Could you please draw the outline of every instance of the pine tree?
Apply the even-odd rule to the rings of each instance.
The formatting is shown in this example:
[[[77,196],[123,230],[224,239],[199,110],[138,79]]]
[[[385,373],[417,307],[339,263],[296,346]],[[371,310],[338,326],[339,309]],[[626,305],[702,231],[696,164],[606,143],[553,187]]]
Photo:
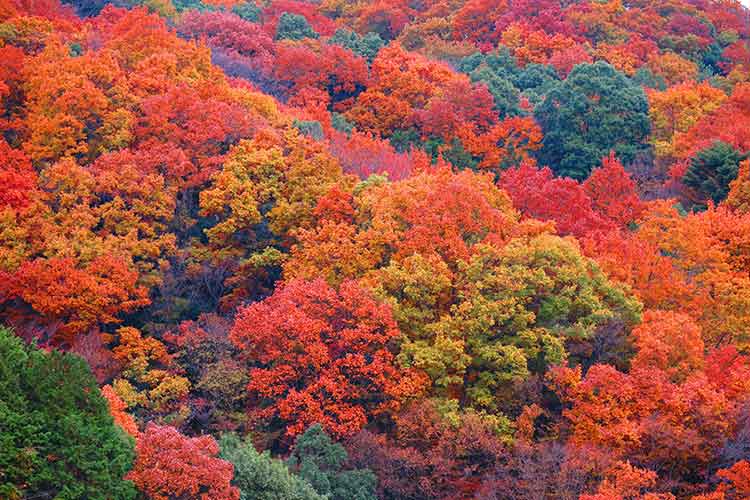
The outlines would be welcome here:
[[[122,479],[131,467],[134,455],[132,439],[116,426],[94,378],[84,360],[76,356],[55,351],[47,352],[25,344],[9,330],[0,327],[0,455],[0,498],[54,498],[58,500],[124,500],[136,498],[133,483]]]

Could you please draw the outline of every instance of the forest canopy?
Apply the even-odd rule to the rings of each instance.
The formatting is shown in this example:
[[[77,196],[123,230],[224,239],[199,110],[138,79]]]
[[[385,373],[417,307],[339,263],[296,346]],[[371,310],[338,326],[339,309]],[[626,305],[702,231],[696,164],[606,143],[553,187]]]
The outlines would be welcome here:
[[[733,0],[0,0],[0,499],[293,500],[538,500],[736,500],[750,498],[750,11]]]

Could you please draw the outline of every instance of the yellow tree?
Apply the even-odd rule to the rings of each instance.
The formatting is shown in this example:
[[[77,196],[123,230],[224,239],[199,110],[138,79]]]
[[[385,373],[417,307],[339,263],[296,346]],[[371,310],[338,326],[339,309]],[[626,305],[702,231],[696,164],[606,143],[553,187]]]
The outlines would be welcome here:
[[[686,132],[703,117],[720,107],[727,97],[723,91],[712,86],[707,82],[698,83],[694,82],[684,82],[671,87],[663,91],[649,90],[647,94],[649,101],[649,112],[652,124],[652,131],[651,140],[658,158],[667,160],[675,156],[675,138]]]
[[[290,127],[281,138],[261,134],[254,139],[242,141],[232,149],[221,170],[213,176],[210,186],[200,193],[201,215],[212,218],[213,224],[204,231],[209,241],[207,247],[196,246],[196,252],[215,262],[229,262],[233,273],[227,284],[239,295],[226,298],[231,304],[245,293],[252,293],[248,282],[266,267],[280,264],[283,250],[295,241],[296,231],[312,226],[313,212],[319,199],[335,185],[351,186],[353,179],[344,175],[338,162],[324,149],[323,145],[299,134]]]

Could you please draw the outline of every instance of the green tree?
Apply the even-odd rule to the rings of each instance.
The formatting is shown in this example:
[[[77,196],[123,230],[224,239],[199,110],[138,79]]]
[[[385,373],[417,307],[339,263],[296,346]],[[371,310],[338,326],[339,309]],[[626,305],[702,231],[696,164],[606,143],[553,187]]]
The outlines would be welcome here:
[[[313,120],[299,120],[295,119],[293,122],[293,126],[303,134],[316,140],[321,140],[324,138],[324,134],[323,129],[320,122]]]
[[[234,477],[232,484],[240,489],[240,500],[325,500],[324,496],[319,495],[308,482],[289,471],[286,465],[281,461],[272,458],[267,450],[261,454],[257,451],[249,438],[242,440],[235,434],[224,434],[219,441],[221,450],[220,456],[234,465]]]
[[[218,8],[210,4],[205,3],[200,0],[172,0],[172,4],[177,12],[180,13],[193,9],[203,12],[212,11],[216,11]]]
[[[483,65],[471,72],[470,77],[473,82],[481,82],[485,84],[492,95],[495,103],[496,110],[501,118],[508,116],[516,115],[520,113],[519,104],[519,91],[510,80],[494,72],[487,65]]]
[[[560,80],[555,70],[552,66],[533,63],[521,68],[514,57],[510,53],[507,48],[501,48],[489,54],[476,53],[459,60],[458,69],[468,74],[473,82],[483,82],[493,96],[496,110],[501,118],[523,114],[520,104],[522,96],[529,100],[533,105],[537,105],[544,99],[545,95],[559,84]]]
[[[333,36],[329,39],[329,43],[347,48],[354,53],[363,57],[372,62],[385,43],[378,33],[374,32],[369,32],[362,36],[345,28],[341,28],[335,32]]]
[[[517,73],[513,80],[514,85],[521,90],[523,96],[527,98],[532,105],[536,106],[542,103],[548,93],[559,85],[560,80],[553,66],[531,63]]]
[[[740,162],[748,156],[733,148],[730,144],[717,140],[710,146],[697,153],[691,160],[688,169],[683,178],[684,183],[695,190],[702,200],[713,200],[716,204],[725,199],[729,191],[729,185],[737,176]]]
[[[348,458],[347,452],[341,444],[333,443],[320,424],[314,424],[297,438],[294,449],[287,462],[291,469],[297,472],[299,476],[311,484],[316,491],[323,495],[327,495],[330,500],[376,500],[377,479],[369,469],[359,470],[345,470],[344,465]]]
[[[444,262],[415,254],[380,270],[373,280],[375,294],[392,304],[394,316],[403,334],[399,361],[405,366],[424,370],[433,380],[435,395],[452,397],[463,394],[462,404],[497,415],[514,396],[514,385],[567,360],[570,343],[584,343],[593,337],[597,329],[611,321],[629,326],[637,323],[641,306],[624,288],[608,280],[595,263],[583,256],[574,241],[547,234],[530,239],[515,239],[501,249],[488,245],[479,245],[471,258],[459,261],[457,273],[453,274]]]
[[[76,356],[55,351],[47,352],[25,344],[7,329],[0,328],[0,455],[0,497],[12,499],[29,498],[53,498],[57,500],[107,500],[135,498],[136,491],[132,483],[122,479],[131,467],[134,456],[132,439],[115,425],[94,378],[84,360]]]
[[[291,13],[285,12],[279,17],[275,40],[281,40],[285,39],[294,40],[301,40],[305,38],[319,38],[318,33],[314,31],[304,16]]]
[[[666,83],[662,77],[657,75],[650,69],[646,66],[643,66],[638,69],[632,78],[634,82],[641,86],[664,91],[667,87]]]
[[[252,0],[239,4],[235,5],[232,9],[232,12],[241,18],[246,21],[253,22],[260,22],[261,10]]]
[[[515,80],[522,71],[518,67],[516,61],[506,48],[501,48],[489,54],[484,54],[477,52],[460,60],[458,64],[458,70],[468,74],[473,82],[482,82],[487,86],[494,99],[496,110],[501,118],[514,115],[520,114],[519,101],[520,91],[515,84]]]
[[[362,36],[360,39],[355,53],[364,57],[371,63],[377,55],[381,48],[385,46],[385,42],[377,32],[373,32],[371,31]]]
[[[549,166],[559,175],[581,180],[586,178],[594,167],[613,149],[624,162],[632,162],[638,152],[645,150],[650,128],[647,100],[643,89],[607,63],[600,61],[593,64],[581,64],[575,67],[567,78],[549,92],[541,105],[536,108],[535,117],[542,127],[544,134],[543,146],[537,155],[540,162]]]
[[[345,115],[335,112],[331,113],[331,123],[333,128],[338,131],[344,133],[348,136],[350,136],[354,128],[354,124],[348,121],[344,116]]]

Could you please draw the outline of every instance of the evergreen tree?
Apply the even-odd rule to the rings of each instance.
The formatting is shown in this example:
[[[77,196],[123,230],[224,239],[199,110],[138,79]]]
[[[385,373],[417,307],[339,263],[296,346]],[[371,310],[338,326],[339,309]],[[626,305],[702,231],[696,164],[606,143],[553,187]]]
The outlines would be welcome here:
[[[740,162],[748,157],[727,143],[720,141],[714,141],[712,145],[697,153],[691,160],[688,169],[683,178],[683,182],[688,186],[694,189],[703,200],[713,200],[716,204],[725,199],[729,191],[729,185],[737,176]]]
[[[580,180],[585,179],[594,167],[612,150],[625,162],[632,162],[637,153],[647,148],[645,142],[650,132],[650,125],[647,100],[643,89],[607,63],[600,61],[593,64],[581,64],[575,67],[567,78],[549,92],[541,105],[536,108],[535,117],[542,127],[544,134],[543,146],[538,155],[539,162],[549,166],[556,174]]]
[[[519,91],[510,80],[492,71],[489,66],[484,65],[471,72],[470,77],[473,82],[481,82],[485,84],[492,95],[495,103],[495,107],[500,118],[516,115],[520,114],[519,103]]]
[[[278,22],[275,40],[281,40],[285,39],[294,40],[301,40],[305,38],[318,38],[319,34],[313,30],[306,18],[302,15],[285,12],[280,17]]]
[[[268,451],[258,453],[249,438],[242,440],[235,434],[224,434],[219,442],[221,450],[220,456],[234,465],[234,478],[232,483],[240,489],[241,495],[241,500],[323,500],[324,498],[315,491],[310,484],[296,475],[291,473],[283,462],[272,458]]]
[[[115,425],[94,378],[84,360],[76,356],[55,351],[47,352],[25,344],[7,329],[0,328],[0,434],[0,498],[53,498],[57,500],[109,500],[134,499],[136,492],[132,483],[122,479],[131,467],[134,455],[132,439]]]
[[[253,22],[260,22],[261,10],[252,0],[236,5],[232,8],[232,12],[241,18],[246,21]]]
[[[374,32],[369,32],[362,36],[352,31],[342,28],[335,32],[333,36],[329,39],[329,43],[347,48],[356,54],[365,58],[371,63],[373,60],[385,43],[378,33]]]
[[[347,452],[342,445],[334,443],[319,424],[314,424],[298,437],[293,451],[288,461],[288,465],[315,488],[318,493],[326,495],[332,500],[376,500],[377,479],[369,469],[360,470],[345,470],[345,464],[348,458]]]

